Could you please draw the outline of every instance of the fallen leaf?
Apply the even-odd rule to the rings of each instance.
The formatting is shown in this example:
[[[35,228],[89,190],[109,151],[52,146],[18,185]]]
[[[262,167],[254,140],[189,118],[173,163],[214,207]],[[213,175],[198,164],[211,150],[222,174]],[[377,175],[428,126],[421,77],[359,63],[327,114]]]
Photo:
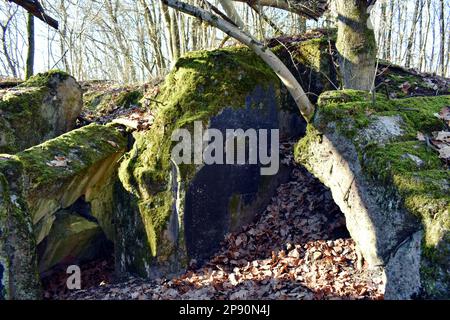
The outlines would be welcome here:
[[[402,91],[403,93],[408,94],[411,87],[410,83],[407,81],[405,82],[401,85],[399,87]]]

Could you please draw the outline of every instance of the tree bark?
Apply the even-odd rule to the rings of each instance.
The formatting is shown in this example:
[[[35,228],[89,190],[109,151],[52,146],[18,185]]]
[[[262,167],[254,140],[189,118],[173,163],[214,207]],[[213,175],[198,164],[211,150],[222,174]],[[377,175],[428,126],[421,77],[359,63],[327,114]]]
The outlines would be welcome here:
[[[13,18],[15,14],[15,13],[9,17],[8,18],[5,24],[0,24],[0,26],[2,30],[2,35],[1,40],[2,38],[2,43],[3,51],[7,61],[8,66],[14,78],[17,78],[17,72],[15,64],[11,56],[10,55],[8,48],[9,46],[7,42],[7,34],[9,30],[8,29]]]
[[[34,67],[35,45],[35,35],[34,16],[30,13],[28,13],[27,29],[28,47],[26,63],[25,78],[26,80],[33,76],[34,72]]]
[[[407,68],[410,68],[413,54],[413,50],[416,34],[417,25],[418,21],[419,7],[419,0],[416,0],[416,3],[414,9],[412,24],[412,28],[408,40],[406,52],[406,62],[405,64]]]
[[[392,43],[392,31],[393,27],[394,7],[394,0],[391,0],[389,13],[389,17],[388,32],[386,42],[386,50],[385,48],[386,54],[386,59],[389,61],[391,61],[392,57],[391,53],[392,47],[391,49]]]
[[[164,60],[161,49],[161,45],[160,38],[156,29],[156,25],[151,12],[146,1],[147,0],[139,0],[144,10],[144,17],[148,35],[149,36],[156,62],[157,68],[157,76],[162,75],[165,69],[165,65]]]
[[[336,0],[336,5],[338,16],[338,28],[337,47],[340,58],[340,68],[344,82],[344,87],[348,89],[367,90],[372,90],[376,70],[375,66],[377,51],[374,31],[368,27],[368,21],[369,17],[367,0]]]
[[[427,0],[427,22],[425,30],[425,36],[421,49],[420,56],[420,60],[419,67],[421,71],[426,71],[427,65],[427,59],[426,55],[427,55],[428,40],[428,36],[430,31],[431,19],[431,0]]]
[[[386,59],[386,29],[383,27],[386,25],[387,21],[387,4],[383,2],[382,4],[381,2],[381,21],[380,23],[381,27],[378,31],[377,36],[377,42],[380,53],[382,59]]]
[[[237,12],[231,0],[219,0],[220,3],[222,7],[227,15],[240,29],[245,30],[245,25],[241,18]]]
[[[314,107],[309,100],[303,89],[289,70],[279,59],[279,58],[261,43],[250,35],[246,33],[227,21],[207,11],[177,0],[161,0],[167,5],[182,12],[196,17],[206,21],[213,26],[221,30],[225,33],[243,43],[249,47],[268,64],[277,75],[290,92],[300,111],[304,118],[309,122],[314,114]]]
[[[441,74],[444,78],[445,74],[445,44],[446,40],[445,21],[445,11],[444,0],[440,0],[440,19],[441,37],[440,56],[440,60]]]

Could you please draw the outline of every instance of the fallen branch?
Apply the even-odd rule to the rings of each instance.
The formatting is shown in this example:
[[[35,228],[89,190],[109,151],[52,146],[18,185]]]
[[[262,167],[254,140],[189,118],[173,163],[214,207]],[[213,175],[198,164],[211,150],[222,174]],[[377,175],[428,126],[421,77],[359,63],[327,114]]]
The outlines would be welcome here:
[[[16,3],[18,5],[22,7],[32,14],[34,16],[56,29],[58,29],[59,26],[58,21],[47,15],[44,11],[44,10],[40,4],[37,0],[7,0],[7,1]]]
[[[232,1],[246,3],[250,5],[257,5],[262,7],[266,6],[280,9],[294,13],[303,16],[316,20],[322,16],[328,8],[329,4],[329,0],[234,0]]]
[[[249,47],[260,57],[267,63],[280,79],[289,91],[297,105],[303,117],[309,122],[313,115],[315,110],[314,107],[308,98],[303,89],[296,79],[289,70],[278,57],[260,42],[244,31],[216,15],[204,10],[177,0],[162,0],[163,3],[171,7],[184,13],[198,18],[221,30],[221,31],[243,43]]]

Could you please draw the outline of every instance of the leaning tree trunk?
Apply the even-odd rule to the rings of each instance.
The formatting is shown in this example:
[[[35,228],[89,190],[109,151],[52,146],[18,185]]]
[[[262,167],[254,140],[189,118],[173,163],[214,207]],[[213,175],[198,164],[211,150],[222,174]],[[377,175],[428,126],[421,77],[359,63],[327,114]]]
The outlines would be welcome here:
[[[219,0],[219,2],[223,8],[228,17],[241,29],[243,30],[245,29],[245,25],[241,18],[237,12],[231,0]]]
[[[367,90],[372,90],[375,74],[375,68],[377,50],[374,31],[368,25],[369,17],[367,2],[366,0],[336,0],[336,5],[338,16],[338,30],[337,47],[340,57],[340,68],[344,82],[344,87],[348,89]]]

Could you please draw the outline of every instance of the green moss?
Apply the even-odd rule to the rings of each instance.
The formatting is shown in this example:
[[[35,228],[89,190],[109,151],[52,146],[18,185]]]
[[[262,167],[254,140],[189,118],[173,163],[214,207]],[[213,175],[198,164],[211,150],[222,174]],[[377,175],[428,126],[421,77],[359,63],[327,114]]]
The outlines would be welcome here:
[[[388,116],[399,115],[405,123],[404,129],[407,133],[400,139],[405,140],[415,139],[418,131],[425,132],[430,132],[442,129],[442,121],[433,115],[440,111],[442,107],[450,104],[450,96],[422,97],[389,100],[378,94],[374,105],[372,101],[366,101],[370,98],[368,93],[362,94],[362,98],[358,100],[359,91],[347,90],[326,92],[321,95],[319,99],[319,118],[315,124],[323,129],[329,122],[336,122],[341,132],[350,139],[354,138],[358,130],[368,126],[375,118],[375,116]]]
[[[367,164],[365,168],[367,173],[381,181],[385,182],[386,179],[397,174],[403,174],[420,170],[425,170],[442,169],[442,163],[435,152],[431,150],[423,143],[419,141],[409,141],[405,142],[399,142],[391,143],[381,146],[375,145],[371,145],[364,149],[364,153]],[[419,157],[424,163],[419,167],[413,160],[406,156],[408,154]]]
[[[321,94],[318,101],[318,107],[325,107],[329,105],[336,104],[340,104],[354,102],[372,102],[374,98],[378,104],[379,102],[387,100],[385,96],[381,94],[377,93],[374,97],[370,92],[358,90],[346,89],[348,90],[344,90],[338,91],[339,90],[331,91],[327,91]]]
[[[176,64],[173,71],[168,76],[157,97],[152,99],[160,102],[149,105],[156,115],[154,123],[149,131],[134,133],[136,142],[133,148],[126,156],[120,167],[119,176],[126,190],[134,194],[139,200],[140,213],[146,225],[147,234],[152,252],[156,255],[156,250],[170,251],[164,243],[163,234],[173,207],[173,195],[171,189],[170,173],[172,169],[170,158],[172,148],[174,144],[171,140],[171,133],[178,128],[185,128],[193,132],[193,121],[202,121],[205,127],[211,117],[226,107],[242,108],[246,106],[246,97],[258,86],[266,87],[270,85],[278,87],[280,82],[276,76],[266,65],[263,61],[246,48],[229,48],[213,51],[202,51],[190,53],[180,59]],[[179,166],[180,180],[187,185],[197,169],[195,165],[187,165],[183,164]]]
[[[100,160],[104,157],[124,148],[126,143],[124,137],[111,125],[105,126],[92,124],[62,135],[31,148],[17,154],[17,158],[21,161],[25,169],[28,173],[33,189],[50,182],[54,183],[58,177],[61,179],[72,176],[74,172],[81,172]],[[56,158],[54,157],[63,157],[69,160],[68,167],[56,167],[47,164]]]
[[[293,52],[293,58],[296,62],[310,67],[317,72],[328,70],[329,66],[328,65],[329,59],[324,58],[325,55],[328,55],[328,50],[331,42],[335,43],[336,39],[336,35],[334,34],[330,37],[324,37],[300,42],[296,47]]]
[[[15,153],[33,145],[38,144],[50,136],[54,136],[54,129],[49,122],[50,116],[43,114],[42,106],[45,99],[52,87],[47,83],[50,76],[54,75],[54,72],[49,75],[38,75],[23,84],[20,91],[7,91],[0,95],[0,111],[2,114],[2,120],[0,120],[0,136],[6,141],[0,141],[0,152],[4,152]]]
[[[444,165],[438,154],[424,143],[416,139],[418,130],[430,136],[431,132],[443,129],[443,122],[433,115],[450,103],[450,96],[424,97],[390,100],[378,96],[375,105],[369,100],[368,93],[360,93],[356,91],[326,92],[320,97],[319,108],[314,123],[308,126],[307,135],[297,144],[294,157],[312,171],[314,164],[309,162],[310,146],[324,135],[335,130],[349,140],[356,148],[361,165],[367,179],[375,185],[380,185],[399,200],[403,207],[422,221],[424,232],[423,246],[425,259],[423,268],[424,284],[429,292],[433,291],[440,292],[447,289],[432,288],[434,284],[446,277],[442,272],[447,269],[450,255],[450,172]],[[401,116],[403,135],[382,143],[370,143],[362,143],[359,134],[379,116]],[[418,157],[420,162],[415,162]]]
[[[286,45],[282,44],[275,45],[271,50],[277,55],[280,56],[287,49],[289,53],[289,59],[297,64],[301,64],[310,68],[317,72],[324,72],[328,74],[329,66],[329,54],[330,42],[333,48],[336,41],[337,33],[337,29],[327,29],[327,35],[325,35],[321,32],[319,37],[304,40]]]
[[[83,95],[83,108],[86,110],[91,111],[95,111],[101,102],[105,94],[106,93],[100,92],[92,91],[90,92],[85,92]]]
[[[390,100],[377,97],[375,105],[368,100],[370,95],[351,90],[325,92],[319,99],[319,111],[314,124],[309,126],[306,137],[298,143],[296,157],[300,159],[304,150],[307,150],[311,139],[317,139],[326,129],[330,123],[336,123],[337,130],[352,141],[355,145],[366,173],[375,180],[384,185],[393,184],[406,200],[411,188],[424,191],[424,185],[417,177],[413,179],[410,175],[413,171],[416,174],[425,172],[429,175],[435,173],[434,178],[448,179],[448,172],[443,167],[442,162],[437,153],[430,149],[422,142],[416,140],[417,131],[421,131],[427,134],[442,129],[442,121],[434,116],[444,106],[450,104],[450,96],[424,97]],[[403,121],[403,134],[394,141],[380,145],[372,144],[360,145],[358,141],[358,135],[360,131],[368,126],[378,116],[400,116]],[[419,167],[407,154],[420,158],[423,162]],[[428,183],[428,190],[434,184]]]
[[[383,86],[380,87],[379,90],[393,96],[397,98],[404,98],[410,96],[412,92],[416,91],[420,93],[421,91],[428,92],[432,93],[434,89],[425,81],[425,77],[420,74],[414,74],[405,70],[401,67],[397,66],[393,66],[388,62],[385,64],[392,67],[389,68],[396,71],[390,71],[389,69],[385,72]],[[411,86],[411,90],[404,91],[401,89],[404,83],[407,83]],[[450,88],[445,91],[439,93],[446,95],[450,94]]]
[[[134,105],[139,105],[139,101],[141,100],[143,96],[142,92],[138,90],[133,90],[135,91],[125,91],[120,94],[117,98],[117,105],[122,106],[126,108],[129,108]]]
[[[64,80],[68,78],[69,74],[65,72],[60,70],[54,69],[55,70],[51,70],[44,73],[40,73],[36,75],[29,78],[26,82],[22,83],[19,87],[45,87],[50,85],[50,82],[52,78],[57,78],[60,80]]]

